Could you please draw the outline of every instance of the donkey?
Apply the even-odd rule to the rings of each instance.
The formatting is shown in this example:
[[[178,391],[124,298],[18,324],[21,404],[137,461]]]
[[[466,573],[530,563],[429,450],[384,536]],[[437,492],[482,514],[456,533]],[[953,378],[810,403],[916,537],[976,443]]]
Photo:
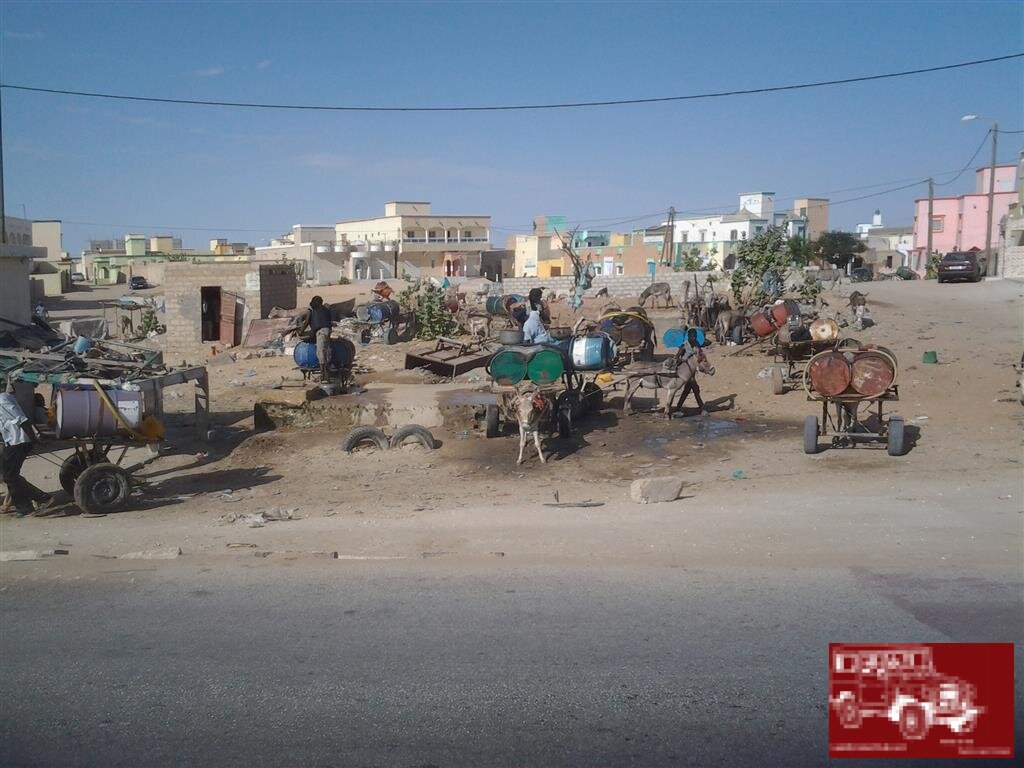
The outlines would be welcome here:
[[[703,414],[707,412],[696,380],[698,372],[713,376],[716,370],[709,362],[703,350],[699,348],[696,354],[682,360],[683,346],[675,356],[665,361],[661,370],[648,371],[628,376],[622,411],[627,415],[631,412],[630,403],[632,397],[641,388],[654,390],[657,397],[657,389],[666,389],[668,393],[667,401],[663,407],[666,418],[670,419],[674,410],[673,404],[677,391],[682,393],[676,408],[680,407],[692,391]]]
[[[671,307],[673,303],[670,284],[666,282],[655,282],[644,289],[640,295],[640,306],[643,307],[648,298],[652,299],[652,306],[657,309],[657,299],[660,298],[665,301],[665,308]]]
[[[517,393],[513,398],[511,405],[516,415],[519,427],[519,452],[516,464],[523,464],[524,450],[531,435],[541,464],[546,463],[546,458],[542,450],[540,428],[546,417],[549,406],[548,400],[537,390],[528,389]]]

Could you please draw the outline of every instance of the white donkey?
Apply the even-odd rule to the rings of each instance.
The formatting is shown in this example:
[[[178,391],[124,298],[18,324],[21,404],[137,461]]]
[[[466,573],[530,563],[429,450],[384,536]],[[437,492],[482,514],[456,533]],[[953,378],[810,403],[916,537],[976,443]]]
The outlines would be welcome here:
[[[666,418],[671,418],[674,400],[677,392],[681,392],[681,396],[676,407],[680,407],[691,392],[694,394],[699,408],[704,412],[705,408],[696,379],[698,372],[713,376],[716,370],[709,362],[703,350],[699,348],[696,354],[685,360],[681,359],[682,347],[680,352],[665,362],[662,368],[640,372],[628,376],[623,403],[623,414],[631,413],[630,400],[639,389],[654,389],[657,397],[657,389],[667,389],[667,401],[663,407]]]

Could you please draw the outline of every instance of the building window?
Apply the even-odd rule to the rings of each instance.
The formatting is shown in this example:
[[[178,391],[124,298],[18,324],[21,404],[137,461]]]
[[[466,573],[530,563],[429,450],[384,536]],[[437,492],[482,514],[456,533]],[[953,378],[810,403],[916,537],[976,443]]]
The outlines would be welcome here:
[[[466,239],[469,239],[473,237],[473,234],[471,230],[465,230],[464,229],[463,234]]]
[[[699,241],[704,243],[706,234],[706,230],[699,230]]]
[[[602,273],[602,266],[600,265],[593,265],[593,268],[596,275],[601,275]]]
[[[741,232],[741,239],[746,241],[747,233],[745,230]]]
[[[688,233],[684,231],[681,235],[681,242],[683,243],[687,243],[688,241]]]
[[[456,235],[454,230],[446,230],[446,235],[448,239],[453,239],[457,236]]]
[[[434,230],[429,230],[428,233],[428,238],[432,240],[436,238],[437,236],[436,231]]]
[[[931,219],[931,232],[944,232],[944,216],[936,216]]]
[[[415,231],[413,230],[406,230],[405,234],[407,238],[414,238],[415,236]]]
[[[763,232],[763,226],[756,226],[755,229],[755,234],[759,234]]]
[[[734,229],[730,231],[730,241],[736,241],[738,238],[738,230]]]
[[[623,264],[619,263],[615,265],[615,274],[620,276],[624,274],[624,268]]]

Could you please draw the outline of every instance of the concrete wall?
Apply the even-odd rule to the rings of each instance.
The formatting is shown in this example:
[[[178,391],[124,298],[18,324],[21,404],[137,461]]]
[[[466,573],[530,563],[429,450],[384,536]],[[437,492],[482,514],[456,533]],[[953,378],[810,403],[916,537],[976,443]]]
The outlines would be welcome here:
[[[41,258],[46,254],[41,248],[5,244],[0,246],[0,316],[16,323],[26,324],[30,322],[32,305],[30,274],[34,266],[34,259]],[[6,323],[0,322],[0,328],[8,327]]]
[[[573,276],[563,276],[550,278],[510,278],[490,285],[490,295],[496,295],[514,293],[526,295],[532,288],[540,287],[558,292],[572,290],[574,283]],[[607,286],[610,296],[637,297],[652,281],[649,276],[599,276],[594,279],[592,287],[586,294],[592,295],[598,290]],[[669,282],[674,297],[680,298],[684,295],[683,283],[689,279],[692,287],[696,279],[702,285],[709,274],[715,274],[720,278],[717,284],[724,291],[729,283],[722,280],[720,273],[697,272],[671,272],[666,274],[657,274],[656,282]]]
[[[11,216],[9,215],[5,217],[5,227],[8,245],[19,246],[32,246],[32,222],[27,219]]]
[[[70,265],[61,265],[48,260],[34,262],[31,278],[33,282],[33,289],[41,291],[43,296],[58,296],[70,290]],[[38,283],[38,287],[34,284]]]
[[[1001,275],[1007,278],[1024,279],[1024,246],[1009,246],[1005,248],[999,264],[999,270]]]
[[[34,221],[32,225],[32,245],[45,248],[47,252],[46,259],[52,261],[61,259],[62,249],[62,229],[60,221]]]

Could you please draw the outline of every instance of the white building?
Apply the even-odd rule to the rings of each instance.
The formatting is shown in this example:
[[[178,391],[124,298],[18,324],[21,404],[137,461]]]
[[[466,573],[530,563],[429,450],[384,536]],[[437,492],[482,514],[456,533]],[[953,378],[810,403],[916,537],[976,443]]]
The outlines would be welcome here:
[[[797,236],[807,238],[807,217],[793,212],[774,212],[774,192],[740,193],[738,210],[734,213],[676,218],[673,237],[676,263],[688,254],[698,256],[706,264],[713,260],[720,266],[732,268],[739,244],[761,233],[771,226],[783,227],[788,237]]]
[[[856,226],[856,234],[862,239],[866,239],[869,234],[874,230],[883,229],[882,215],[879,209],[875,209],[871,224],[866,223],[858,224]]]
[[[337,246],[335,227],[295,224],[290,232],[272,240],[270,246],[256,247],[252,260],[257,261],[291,262],[296,266],[299,279],[304,282],[320,285],[338,283],[341,277],[348,277],[348,252]]]

